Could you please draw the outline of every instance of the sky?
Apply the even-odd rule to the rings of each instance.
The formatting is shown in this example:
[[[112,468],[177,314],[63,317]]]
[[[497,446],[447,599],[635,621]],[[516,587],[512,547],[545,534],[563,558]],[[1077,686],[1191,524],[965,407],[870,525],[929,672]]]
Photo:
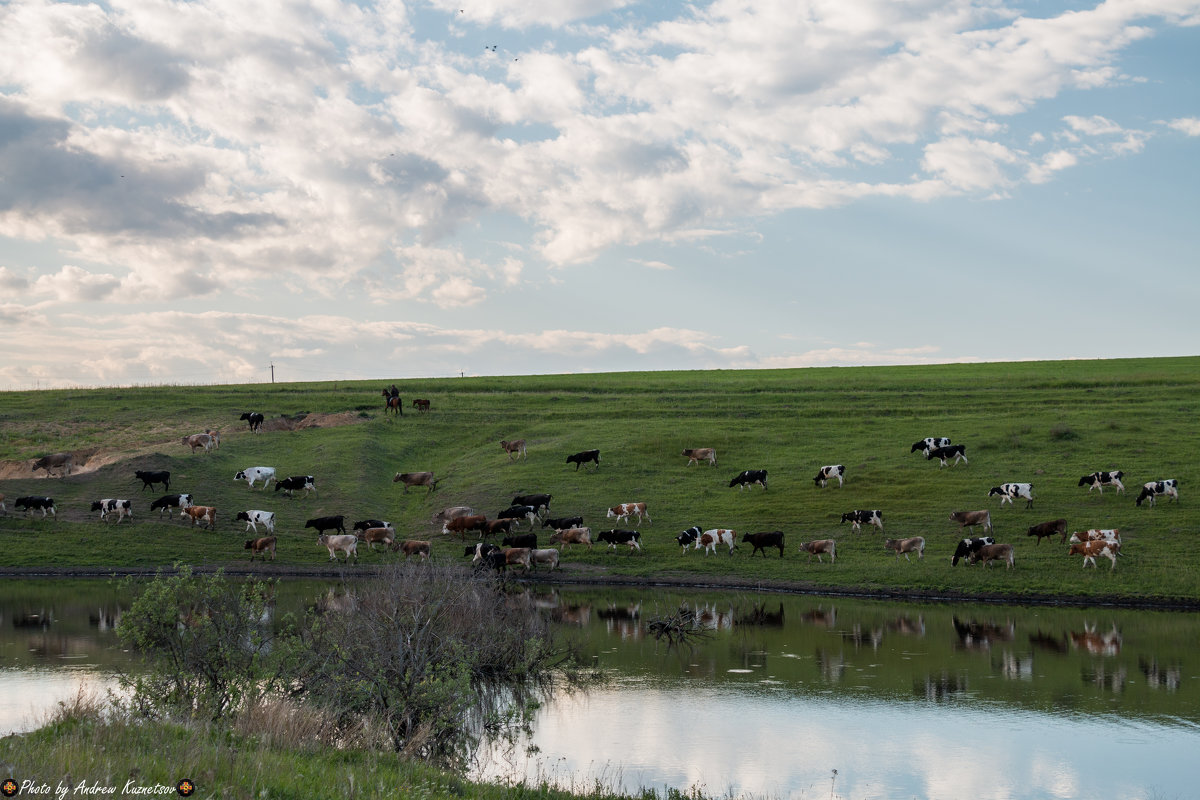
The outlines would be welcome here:
[[[90,386],[405,378],[669,369],[729,369],[1189,355],[1200,353],[1197,225],[1200,209],[1200,0],[905,0],[722,0],[690,2],[615,0],[114,0],[102,2],[7,0],[0,5],[0,390]]]

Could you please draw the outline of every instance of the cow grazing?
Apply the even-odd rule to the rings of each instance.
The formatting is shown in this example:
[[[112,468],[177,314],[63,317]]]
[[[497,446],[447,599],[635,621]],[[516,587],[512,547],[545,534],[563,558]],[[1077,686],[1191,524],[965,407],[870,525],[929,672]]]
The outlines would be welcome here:
[[[206,433],[202,433],[182,437],[182,444],[190,447],[192,454],[200,447],[205,452],[211,452],[215,443],[212,436]]]
[[[551,571],[560,567],[560,551],[556,549],[550,548],[548,549],[530,549],[530,559],[532,565],[548,565]]]
[[[257,533],[257,526],[262,524],[268,533],[274,533],[275,525],[275,512],[260,510],[239,511],[235,517],[235,521],[242,521],[246,522],[246,530],[251,530]]]
[[[757,484],[762,486],[766,491],[768,476],[767,470],[744,470],[732,479],[729,483],[730,488],[737,486],[741,492],[747,485],[751,486]]]
[[[283,491],[286,496],[291,497],[294,491],[304,490],[306,498],[310,493],[315,491],[315,478],[310,475],[308,476],[290,476],[281,480],[277,480],[275,486],[275,491]]]
[[[241,470],[235,473],[234,480],[245,480],[248,484],[248,488],[254,488],[256,482],[261,482],[264,491],[271,481],[276,480],[276,469],[273,467],[257,466]]]
[[[852,526],[851,530],[861,530],[861,524],[869,524],[876,528],[881,532],[883,531],[882,514],[881,510],[854,510],[854,511],[842,513],[841,522],[851,522]]]
[[[615,549],[618,544],[628,545],[630,554],[635,550],[641,551],[640,540],[640,532],[620,529],[613,529],[606,531],[602,531],[597,534],[597,541],[603,543],[609,544],[609,549]]]
[[[141,480],[143,483],[143,491],[147,488],[152,488],[155,483],[162,483],[164,491],[169,491],[170,477],[171,473],[165,470],[155,471],[143,471],[139,470],[135,472],[135,480]]]
[[[1149,500],[1151,506],[1155,505],[1156,497],[1164,495],[1168,497],[1168,501],[1173,500],[1178,501],[1179,497],[1177,485],[1178,483],[1177,479],[1166,479],[1164,480],[1156,481],[1145,483],[1140,494],[1136,501],[1136,506],[1141,506],[1144,500]]]
[[[411,407],[416,408],[419,413],[427,412],[430,410],[431,404],[430,400],[418,398],[411,401]]]
[[[549,528],[556,529],[576,527],[581,527],[583,524],[583,518],[580,514],[575,516],[560,518],[547,518],[542,521],[542,528]]]
[[[401,473],[396,473],[393,478],[393,483],[399,482],[404,484],[404,491],[406,494],[409,488],[415,486],[420,487],[422,486],[427,487],[429,494],[436,489],[439,480],[434,480],[434,473],[427,471],[425,472]]]
[[[976,511],[959,511],[951,512],[949,520],[958,523],[960,527],[960,531],[969,527],[982,526],[984,530],[992,530],[992,524],[989,510],[980,510]]]
[[[543,510],[549,512],[549,506],[551,501],[552,495],[548,494],[529,494],[513,496],[511,506],[518,506],[525,505],[533,507],[539,516]]]
[[[70,475],[73,465],[73,453],[63,452],[44,456],[36,460],[32,466],[32,473],[41,469],[45,470],[48,474],[54,469],[58,469],[62,470],[62,475]]]
[[[586,545],[590,551],[592,547],[591,532],[590,528],[574,528],[558,530],[549,537],[549,544],[558,544],[561,551],[570,544],[577,544]]]
[[[589,462],[594,462],[597,470],[600,462],[600,451],[597,449],[580,452],[570,455],[566,459],[566,464],[574,463],[576,467],[577,472],[580,466]]]
[[[275,536],[269,536],[245,541],[244,548],[251,550],[250,560],[253,561],[256,555],[262,555],[264,562],[266,559],[266,552],[270,552],[271,560],[275,560],[276,552],[276,544],[277,540]]]
[[[969,562],[973,564],[978,561],[982,561],[989,568],[992,560],[1002,560],[1010,570],[1014,567],[1014,552],[1012,544],[985,544],[973,552],[969,557]]]
[[[814,484],[819,487],[824,488],[829,480],[836,478],[840,488],[844,482],[844,465],[828,465],[821,467],[814,479]]]
[[[688,546],[698,541],[702,533],[702,529],[698,526],[692,526],[692,527],[680,533],[676,538],[677,543],[683,548],[681,552],[685,552]]]
[[[1048,521],[1032,526],[1028,529],[1027,535],[1037,537],[1036,544],[1040,545],[1041,538],[1045,538],[1055,535],[1060,535],[1060,541],[1065,540],[1067,533],[1067,523],[1066,519],[1056,519],[1058,520]]]
[[[377,527],[367,529],[354,535],[358,536],[360,542],[368,545],[370,550],[374,552],[376,543],[393,549],[397,549],[396,544],[395,531],[390,527]]]
[[[336,515],[317,518],[307,520],[304,526],[306,528],[313,528],[320,534],[327,530],[338,530],[342,535],[346,533],[344,526],[344,515]]]
[[[751,544],[753,548],[751,553],[751,557],[757,552],[762,551],[765,559],[766,555],[766,548],[774,547],[778,548],[781,559],[784,555],[784,535],[782,531],[771,531],[769,532],[747,533],[743,535],[742,542]]]
[[[1115,486],[1118,493],[1124,492],[1124,488],[1121,478],[1125,475],[1121,470],[1116,471],[1097,471],[1087,475],[1083,476],[1079,479],[1078,486],[1088,485],[1089,489],[1089,494],[1094,489],[1099,489],[1102,496],[1104,486]]]
[[[526,519],[532,527],[537,517],[536,509],[532,506],[526,505],[514,505],[499,512],[496,516],[497,519],[513,519],[518,524],[521,519]]]
[[[819,563],[823,563],[823,555],[828,554],[831,558],[831,563],[835,563],[836,559],[836,542],[832,539],[826,539],[800,543],[799,552],[806,552],[809,556],[808,561],[811,562],[812,556],[816,555]]]
[[[47,515],[47,511],[52,516],[56,517],[56,507],[53,499],[45,496],[23,496],[15,498],[14,505],[14,510],[24,510],[27,516],[31,516],[32,512],[41,510],[43,520]]]
[[[210,530],[215,530],[215,521],[216,509],[212,506],[201,506],[193,505],[181,509],[180,518],[190,518],[193,528],[199,523]]]
[[[394,526],[389,522],[376,519],[369,519],[355,522],[352,527],[352,531],[358,532],[373,528],[390,528]]]
[[[132,520],[132,501],[127,499],[101,499],[103,500],[94,501],[91,506],[91,511],[100,511],[100,517],[102,520],[107,519],[109,514],[117,514],[117,525],[128,515]]]
[[[327,548],[331,561],[337,560],[336,553],[340,552],[346,554],[347,563],[352,555],[357,562],[357,549],[358,537],[353,534],[344,534],[334,535],[320,534],[317,539],[318,546]]]
[[[949,446],[951,443],[951,439],[947,437],[927,437],[914,443],[911,448],[910,453],[919,451],[926,452],[935,448]]]
[[[536,533],[531,532],[524,534],[513,534],[507,535],[502,538],[501,543],[504,547],[514,547],[533,548],[537,547],[537,537]],[[550,540],[553,542],[553,535]]]
[[[1001,506],[1006,502],[1012,503],[1015,499],[1020,498],[1026,500],[1025,508],[1032,508],[1034,499],[1032,493],[1033,484],[1029,483],[1004,483],[997,487],[994,487],[989,490],[988,496],[1001,496]]]
[[[940,467],[946,467],[948,459],[953,458],[955,466],[961,461],[970,464],[965,455],[965,445],[959,444],[933,448],[925,452],[927,460],[937,458],[940,462]]]
[[[714,554],[718,545],[727,545],[730,557],[734,550],[738,548],[736,532],[730,529],[710,529],[700,534],[694,545],[694,549],[699,550],[703,549],[708,554]]]
[[[264,414],[257,412],[246,412],[241,414],[239,420],[248,422],[249,428],[252,433],[256,433],[260,432],[261,427],[265,420]]]
[[[1097,569],[1096,556],[1102,556],[1110,559],[1111,563],[1110,571],[1115,569],[1116,560],[1119,546],[1111,542],[1102,540],[1075,543],[1071,544],[1068,551],[1068,555],[1083,555],[1083,565],[1086,569],[1089,559]]]
[[[522,439],[510,441],[506,440],[501,440],[500,444],[510,459],[514,460],[518,457],[525,457],[527,461],[526,441]]]
[[[989,536],[984,537],[966,538],[959,541],[955,552],[952,557],[952,566],[956,566],[960,559],[966,559],[968,563],[973,563],[971,556],[983,546],[995,544],[995,540]]]
[[[923,560],[923,552],[925,548],[925,538],[919,536],[900,539],[887,538],[884,543],[885,548],[895,551],[897,560],[902,553],[907,561],[911,561],[908,554],[916,552],[919,560]]]
[[[681,455],[689,459],[688,466],[695,464],[702,460],[707,461],[712,465],[716,466],[716,461],[715,450],[712,448],[693,448],[682,451]]]
[[[420,556],[421,560],[427,560],[431,554],[431,542],[424,540],[406,540],[392,547],[403,554],[406,562],[410,556]]]
[[[478,514],[458,517],[448,520],[444,523],[443,532],[449,534],[458,533],[461,539],[465,539],[465,533],[470,530],[477,530],[482,531],[485,527],[488,521],[486,515]]]
[[[164,510],[171,514],[173,509],[178,508],[182,509],[192,505],[192,494],[171,494],[159,498],[152,503],[150,507],[150,511],[158,511],[160,519]]]
[[[607,509],[607,518],[616,519],[618,524],[623,520],[627,520],[631,516],[637,516],[638,520],[636,525],[640,525],[643,515],[647,521],[652,523],[652,519],[648,515],[646,502],[634,502],[632,503],[623,503]]]

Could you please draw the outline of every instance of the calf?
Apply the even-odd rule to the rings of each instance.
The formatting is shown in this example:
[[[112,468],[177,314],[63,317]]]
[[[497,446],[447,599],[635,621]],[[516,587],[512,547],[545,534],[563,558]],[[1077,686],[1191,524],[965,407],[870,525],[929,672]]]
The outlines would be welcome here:
[[[1145,483],[1140,494],[1136,501],[1136,506],[1141,506],[1143,501],[1148,499],[1151,506],[1155,505],[1156,497],[1166,495],[1168,499],[1178,501],[1177,479],[1167,479],[1163,480]]]
[[[277,480],[275,486],[275,491],[283,491],[286,496],[291,497],[294,491],[304,490],[306,498],[310,493],[315,491],[315,478],[310,475],[308,476],[291,476],[281,480]]]
[[[911,561],[909,554],[913,552],[917,553],[919,560],[923,560],[923,553],[925,546],[925,538],[918,536],[901,539],[885,539],[884,546],[888,549],[895,551],[897,560],[902,553],[907,561]]]
[[[533,548],[537,546],[537,534],[532,532],[524,534],[507,535],[502,538],[501,544],[506,547],[514,547]],[[554,542],[553,535],[550,540]]]
[[[1089,494],[1094,489],[1099,489],[1101,495],[1103,493],[1103,486],[1115,486],[1118,493],[1124,492],[1124,487],[1121,479],[1124,474],[1121,470],[1116,471],[1097,471],[1088,475],[1082,476],[1079,480],[1078,486],[1088,485],[1089,489]]]
[[[935,448],[944,447],[951,445],[951,439],[947,437],[927,437],[916,442],[911,447],[910,453],[919,451],[926,452]]]
[[[709,554],[714,554],[718,545],[727,545],[730,557],[738,546],[735,531],[730,529],[711,529],[702,533],[695,542],[694,549],[698,550],[703,549]]]
[[[143,491],[147,488],[153,488],[154,483],[162,483],[165,491],[169,491],[170,472],[165,470],[157,471],[140,471],[135,471],[135,480],[141,480],[143,483]]]
[[[774,547],[778,548],[781,559],[784,555],[784,535],[782,531],[772,531],[770,532],[748,533],[743,535],[742,542],[751,544],[753,548],[751,557],[761,550],[766,558],[765,548]]]
[[[317,539],[318,546],[326,547],[329,553],[329,561],[338,560],[335,554],[339,552],[345,553],[347,563],[352,555],[357,561],[357,548],[358,536],[351,534],[330,535],[320,534]]]
[[[131,500],[125,499],[103,499],[101,500],[92,502],[91,511],[100,511],[100,519],[106,519],[109,514],[116,514],[118,525],[128,515],[132,520],[132,505]]]
[[[1112,542],[1101,540],[1072,543],[1067,555],[1083,555],[1083,567],[1086,568],[1088,561],[1092,562],[1093,567],[1097,568],[1096,557],[1101,556],[1109,558],[1111,562],[1110,571],[1115,569],[1116,559],[1119,547]]]
[[[527,460],[526,440],[522,439],[511,441],[501,440],[500,444],[510,459],[515,460],[514,454],[518,457],[524,456]]]
[[[581,465],[590,462],[594,462],[597,470],[600,462],[600,451],[597,449],[580,452],[570,455],[566,459],[566,464],[575,463],[577,472]]]
[[[310,519],[305,522],[304,529],[312,528],[317,530],[318,534],[323,534],[325,530],[338,530],[342,535],[346,533],[344,526],[344,515],[336,515]]]
[[[14,504],[14,510],[24,510],[27,516],[31,516],[32,511],[39,510],[42,512],[42,517],[45,518],[48,511],[51,516],[56,516],[56,507],[52,498],[44,496],[23,496],[15,499]]]
[[[827,554],[831,556],[831,563],[835,563],[836,559],[836,542],[832,539],[826,539],[807,542],[802,542],[799,547],[799,552],[807,552],[809,556],[808,560],[810,564],[813,555],[817,556],[819,563],[823,563],[822,555]]]
[[[262,555],[264,562],[266,559],[266,552],[270,551],[271,560],[275,560],[277,540],[275,536],[269,536],[245,541],[244,549],[251,550],[250,561],[254,560],[255,555]]]
[[[575,516],[560,518],[546,518],[542,523],[542,528],[551,528],[555,529],[577,527],[583,526],[583,518],[580,514]]]
[[[941,447],[936,447],[926,451],[926,458],[929,460],[936,458],[940,460],[940,467],[946,467],[948,459],[954,458],[954,465],[958,464],[960,460],[965,463],[969,463],[965,455],[965,445],[960,444]]]
[[[852,525],[852,530],[861,530],[861,524],[869,524],[876,527],[881,533],[883,529],[882,514],[881,510],[854,510],[854,511],[843,513],[841,519],[842,523],[849,521]]]
[[[990,567],[991,560],[1003,560],[1009,569],[1014,568],[1014,552],[1011,544],[984,544],[969,557],[970,562],[983,561],[984,565]]]
[[[276,469],[272,467],[257,466],[241,470],[235,473],[234,480],[246,480],[249,488],[253,488],[256,482],[261,481],[263,490],[271,481],[276,480]]]
[[[549,565],[551,572],[560,566],[560,551],[549,547],[549,549],[531,549],[530,554],[531,564],[535,565],[540,564]]]
[[[839,483],[840,488],[844,482],[844,465],[829,465],[821,467],[814,479],[814,484],[819,487],[824,488],[829,480],[836,478]]]
[[[628,546],[630,554],[635,550],[641,551],[640,540],[640,532],[620,529],[613,529],[606,531],[602,531],[597,534],[597,541],[604,543],[608,543],[611,549],[615,549],[618,544],[624,544]]]
[[[431,542],[424,540],[406,540],[398,545],[394,545],[392,549],[397,549],[402,552],[406,562],[410,556],[417,555],[423,560],[429,559],[431,552]]]
[[[275,526],[275,513],[262,510],[249,510],[238,512],[234,521],[242,521],[246,522],[246,530],[251,530],[257,533],[257,525],[262,524],[268,533],[273,533]]]
[[[52,469],[62,469],[62,475],[70,475],[73,464],[73,453],[62,452],[44,456],[36,460],[32,466],[32,473],[42,468],[49,474]]]
[[[1033,504],[1032,483],[1007,483],[989,489],[988,497],[1000,495],[1001,499],[1001,506],[1006,502],[1012,503],[1014,499],[1019,498],[1026,500],[1025,508],[1032,508]]]
[[[958,523],[960,527],[960,531],[968,527],[981,526],[986,530],[992,530],[992,523],[990,517],[990,511],[986,510],[980,510],[976,511],[959,511],[951,512],[949,520]]]
[[[956,566],[960,559],[967,559],[967,563],[974,563],[971,559],[974,553],[984,546],[995,544],[994,538],[986,535],[985,537],[965,538],[960,541],[952,558],[952,566]]]
[[[1041,539],[1056,535],[1060,535],[1060,542],[1066,538],[1067,527],[1067,523],[1066,519],[1056,519],[1058,520],[1048,521],[1032,526],[1028,529],[1027,535],[1037,537],[1036,544],[1040,545]]]
[[[574,528],[559,530],[549,537],[549,544],[558,544],[561,551],[570,544],[577,544],[586,545],[590,551],[592,547],[591,533],[590,528]]]
[[[249,428],[252,433],[256,433],[260,432],[261,427],[265,420],[264,414],[257,412],[246,412],[241,414],[239,420],[248,422]]]
[[[443,532],[448,534],[459,533],[461,539],[465,539],[465,533],[470,530],[483,530],[488,521],[486,515],[479,514],[459,517],[452,519],[446,521],[443,527]]]
[[[206,452],[210,452],[214,446],[214,441],[212,436],[206,433],[201,433],[182,437],[182,444],[190,447],[192,454],[197,448],[201,448]]]
[[[525,505],[533,507],[536,513],[540,515],[543,509],[548,512],[552,495],[548,494],[529,494],[527,495],[517,495],[512,498],[511,506],[518,506]]]
[[[154,501],[150,507],[151,511],[158,511],[161,519],[162,511],[166,510],[169,514],[175,508],[185,508],[192,505],[192,494],[173,494],[161,497]]]
[[[389,527],[377,527],[368,529],[356,534],[360,542],[368,545],[371,551],[375,551],[375,544],[379,544],[396,549],[395,538],[395,531]]]
[[[640,525],[643,515],[647,521],[652,523],[652,519],[648,515],[646,502],[634,502],[632,503],[623,503],[607,509],[607,518],[615,518],[618,524],[621,520],[626,520],[632,515],[636,515],[638,519],[636,525]]]
[[[215,519],[216,509],[212,506],[199,506],[194,505],[182,508],[180,518],[190,518],[193,527],[200,523],[210,530],[215,529]]]
[[[766,491],[768,475],[767,470],[745,470],[740,473],[729,482],[729,488],[737,486],[741,492],[747,485],[752,485],[757,484],[762,486]]]
[[[393,483],[402,482],[404,485],[404,490],[405,494],[411,486],[422,486],[427,487],[429,493],[436,490],[436,486],[439,481],[434,480],[434,472],[396,473],[393,478]]]
[[[716,466],[716,461],[715,450],[712,448],[693,448],[684,450],[681,455],[689,459],[688,466],[697,463],[702,460],[708,461],[711,465]]]

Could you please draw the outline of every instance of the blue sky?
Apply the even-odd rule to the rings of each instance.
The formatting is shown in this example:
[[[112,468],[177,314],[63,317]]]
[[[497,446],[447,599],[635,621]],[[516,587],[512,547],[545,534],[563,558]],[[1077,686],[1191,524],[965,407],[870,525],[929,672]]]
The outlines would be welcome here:
[[[258,380],[301,380],[694,368],[740,368],[1178,355],[1200,353],[1195,222],[1200,166],[1200,0],[1015,3],[991,0],[640,3],[629,0],[489,0],[260,2],[131,0],[89,4],[10,0],[0,10],[0,388]]]

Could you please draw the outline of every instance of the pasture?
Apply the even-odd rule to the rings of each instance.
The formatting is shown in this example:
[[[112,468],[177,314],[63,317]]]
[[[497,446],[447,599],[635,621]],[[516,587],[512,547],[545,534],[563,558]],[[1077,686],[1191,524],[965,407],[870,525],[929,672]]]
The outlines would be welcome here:
[[[201,567],[246,564],[244,524],[233,520],[241,509],[277,512],[278,563],[294,569],[325,568],[329,554],[303,526],[311,518],[344,513],[347,524],[372,517],[392,521],[399,539],[432,539],[434,559],[463,561],[461,540],[441,534],[430,517],[445,506],[468,504],[493,519],[516,493],[552,493],[551,517],[581,514],[594,535],[615,526],[604,511],[617,503],[645,501],[652,521],[641,524],[643,552],[572,546],[564,553],[561,579],[619,577],[949,596],[1063,597],[1110,601],[1200,603],[1200,512],[1196,422],[1200,401],[1200,357],[1186,358],[792,370],[589,374],[396,381],[405,405],[404,417],[385,416],[381,389],[393,380],[0,393],[0,487],[9,511],[0,518],[1,568],[167,566],[179,560]],[[949,565],[959,534],[950,511],[991,509],[996,541],[1015,545],[1015,568]],[[1028,526],[1062,517],[1072,530],[1120,528],[1125,546],[1115,568],[1084,569],[1056,537],[1035,545]],[[673,537],[692,525],[748,532],[783,530],[786,556],[750,557],[750,545],[712,555],[680,550]],[[171,492],[191,492],[197,503],[218,508],[215,532],[186,527],[177,517],[161,520],[147,510],[162,489],[143,490],[132,474],[138,470],[171,470]],[[310,497],[249,488],[233,474],[259,465],[276,467],[279,476],[314,475],[318,491]],[[969,463],[942,468],[909,447],[925,436],[945,436],[965,446]],[[1134,506],[1142,482],[1178,478],[1180,501]],[[12,508],[18,495],[50,495],[58,505],[58,519],[26,519]],[[133,522],[103,523],[89,509],[93,499],[133,498]],[[65,478],[28,471],[33,458],[62,451],[75,453],[75,471]],[[1095,470],[1123,470],[1126,493],[1089,491],[1077,481]],[[988,496],[989,488],[1008,482],[1033,483],[1034,508]],[[920,535],[927,541],[924,561],[897,559],[882,540]],[[853,531],[840,515],[855,509],[882,509],[884,530]],[[802,540],[837,539],[837,562],[822,564],[797,551]],[[440,480],[434,493],[393,483],[394,473],[429,470]],[[180,438],[210,428],[221,430],[221,448],[193,454]],[[747,469],[767,469],[770,487],[729,488],[729,479]],[[817,488],[812,480],[820,466],[844,464],[846,484]],[[687,464],[683,449],[714,447],[718,466]],[[575,469],[566,456],[596,447],[602,461]],[[263,432],[253,435],[238,416],[252,410],[267,416]],[[499,442],[525,438],[528,458],[509,459]],[[382,563],[400,556],[362,548],[359,565]],[[416,413],[409,405],[417,397],[430,399],[429,413]]]

